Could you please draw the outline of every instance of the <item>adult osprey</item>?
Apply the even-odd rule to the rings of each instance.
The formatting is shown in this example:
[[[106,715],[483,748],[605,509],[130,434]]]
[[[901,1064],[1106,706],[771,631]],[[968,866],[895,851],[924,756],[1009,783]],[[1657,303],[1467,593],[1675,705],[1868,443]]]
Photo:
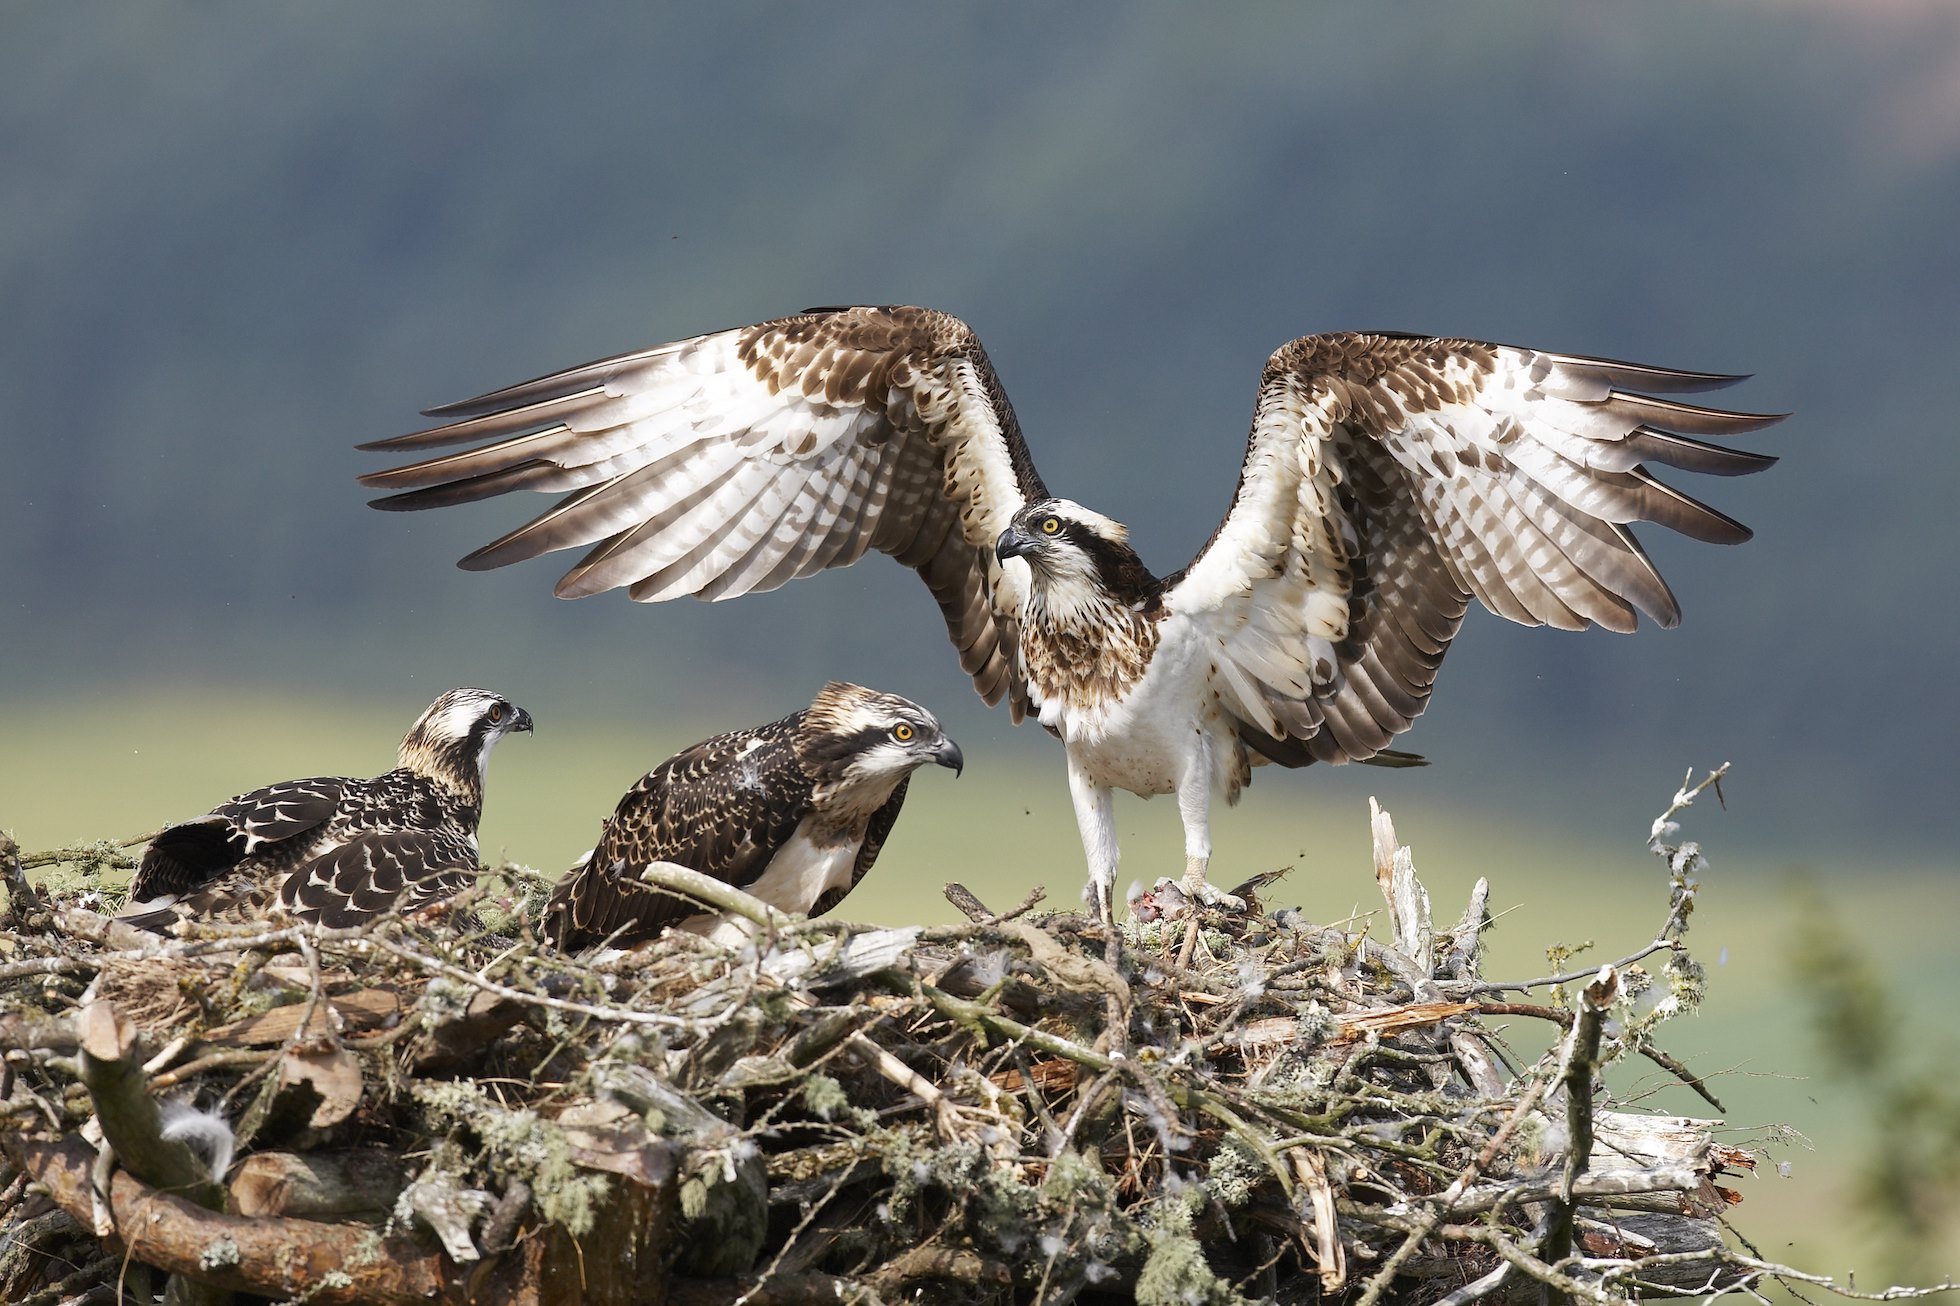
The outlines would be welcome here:
[[[661,763],[624,795],[585,861],[557,884],[546,910],[545,931],[560,947],[579,948],[603,941],[629,947],[705,909],[640,883],[637,874],[653,862],[671,862],[733,884],[784,911],[820,916],[835,907],[871,869],[898,816],[912,771],[929,762],[961,770],[963,754],[928,711],[904,698],[834,681],[823,688],[809,707],[763,726],[710,738]]]
[[[255,919],[276,906],[300,919],[337,927],[357,925],[388,909],[413,911],[448,898],[473,883],[478,872],[477,832],[489,753],[506,733],[532,730],[530,715],[499,695],[477,688],[459,688],[443,694],[418,719],[400,744],[397,768],[371,779],[324,777],[281,782],[228,800],[203,817],[169,827],[152,839],[141,860],[120,919],[159,932],[186,918]]]
[[[1648,461],[1722,476],[1757,471],[1774,460],[1689,438],[1747,432],[1779,421],[1642,396],[1714,389],[1740,379],[1454,339],[1349,332],[1303,337],[1278,349],[1264,367],[1237,493],[1221,525],[1190,565],[1161,578],[1141,563],[1119,523],[1046,490],[981,343],[960,319],[916,306],[828,308],[608,359],[429,412],[444,425],[362,447],[401,450],[491,442],[360,478],[392,492],[375,506],[409,510],[471,501],[518,489],[567,494],[552,509],[461,561],[480,570],[575,546],[591,549],[556,586],[568,598],[626,585],[634,600],[726,599],[885,551],[920,572],[940,605],[963,666],[989,704],[1006,697],[1016,721],[1029,709],[1065,742],[1071,790],[1091,873],[1106,913],[1118,859],[1111,790],[1178,794],[1190,880],[1200,885],[1210,852],[1207,806],[1214,792],[1235,800],[1253,764],[1376,759],[1421,711],[1470,598],[1519,623],[1632,631],[1640,609],[1665,626],[1678,622],[1677,602],[1624,524],[1641,519],[1720,544],[1748,539],[1746,527],[1652,478]]]

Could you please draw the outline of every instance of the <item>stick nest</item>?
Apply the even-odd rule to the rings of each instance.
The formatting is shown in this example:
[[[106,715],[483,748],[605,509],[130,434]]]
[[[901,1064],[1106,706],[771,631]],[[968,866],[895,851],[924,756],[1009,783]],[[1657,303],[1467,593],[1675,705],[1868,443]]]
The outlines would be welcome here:
[[[720,891],[753,928],[733,945],[678,931],[631,953],[565,957],[533,931],[544,880],[510,866],[445,915],[339,931],[274,922],[253,933],[202,926],[172,939],[134,933],[78,901],[17,885],[0,953],[0,1048],[6,1049],[0,1300],[116,1300],[141,1262],[216,1288],[321,1302],[408,1300],[1126,1302],[1457,1300],[1550,1287],[1590,1300],[1618,1300],[1653,1284],[1731,1284],[1769,1272],[1726,1245],[1716,1221],[1733,1196],[1716,1181],[1753,1158],[1714,1141],[1710,1122],[1594,1109],[1602,1064],[1651,1049],[1651,1028],[1699,992],[1683,943],[1698,861],[1655,832],[1672,884],[1667,924],[1646,949],[1592,974],[1492,985],[1478,974],[1485,886],[1454,928],[1436,929],[1407,853],[1378,814],[1376,861],[1388,918],[1323,926],[1262,908],[1253,883],[1245,910],[1199,908],[1166,883],[1140,901],[1115,941],[1083,914],[991,913],[962,891],[963,925],[890,930],[788,917]],[[1496,1017],[1545,1019],[1556,1044],[1532,1065],[1514,1060],[1494,1033]],[[1552,990],[1543,1006],[1496,1000],[1531,986]],[[676,891],[700,887],[675,867],[649,876]],[[1666,952],[1659,983],[1637,961]]]

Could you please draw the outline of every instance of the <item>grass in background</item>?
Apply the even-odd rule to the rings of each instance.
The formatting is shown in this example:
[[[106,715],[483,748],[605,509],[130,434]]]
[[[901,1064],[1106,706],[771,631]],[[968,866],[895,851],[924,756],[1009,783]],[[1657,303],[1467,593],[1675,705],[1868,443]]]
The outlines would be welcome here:
[[[1216,811],[1214,879],[1223,884],[1278,865],[1296,869],[1270,898],[1325,922],[1376,909],[1364,796],[1377,793],[1411,848],[1440,920],[1454,921],[1477,876],[1489,876],[1498,914],[1484,973],[1499,980],[1547,974],[1546,947],[1594,942],[1572,965],[1610,961],[1642,945],[1666,914],[1666,871],[1643,847],[1647,826],[1682,777],[1660,775],[1621,831],[1562,829],[1553,810],[1494,814],[1399,790],[1396,772],[1315,770],[1293,776],[1265,769],[1238,809]],[[1771,1258],[1832,1274],[1855,1268],[1869,1287],[1898,1265],[1859,1217],[1858,1150],[1874,1135],[1862,1113],[1869,1099],[1818,1051],[1805,998],[1791,981],[1804,933],[1790,867],[1758,863],[1724,841],[1722,811],[1709,794],[1684,816],[1684,836],[1702,842],[1711,862],[1688,941],[1711,975],[1703,1012],[1664,1028],[1661,1043],[1712,1080],[1740,1142],[1762,1137],[1771,1123],[1789,1124],[1811,1139],[1815,1152],[1781,1148],[1744,1192],[1736,1223]],[[0,821],[31,851],[98,838],[127,838],[202,812],[230,793],[308,774],[373,774],[391,765],[396,741],[427,701],[412,693],[395,702],[319,702],[198,687],[145,689],[6,707],[0,747]],[[1057,746],[1031,731],[1007,731],[967,740],[967,774],[922,773],[876,871],[845,905],[849,916],[882,924],[954,920],[940,886],[959,879],[992,905],[1010,905],[1040,882],[1056,907],[1075,904],[1085,876]],[[491,765],[482,849],[553,871],[586,850],[621,792],[650,766],[699,737],[749,720],[643,723],[620,718],[561,720],[543,712],[536,735],[505,740]],[[1900,1021],[1937,1032],[1928,1042],[1950,1052],[1951,995],[1960,984],[1948,923],[1960,914],[1960,878],[1947,869],[1863,860],[1834,867],[1820,851],[1808,879],[1830,903],[1843,938],[1864,941],[1869,963],[1897,995]],[[1126,881],[1182,872],[1182,846],[1174,804],[1118,797]],[[1650,1104],[1685,1115],[1711,1112],[1686,1089],[1660,1088]],[[1517,1021],[1516,1045],[1529,1055],[1547,1032]],[[1620,1086],[1625,1093],[1659,1085],[1647,1075]],[[1791,1162],[1791,1177],[1778,1177],[1774,1161]]]

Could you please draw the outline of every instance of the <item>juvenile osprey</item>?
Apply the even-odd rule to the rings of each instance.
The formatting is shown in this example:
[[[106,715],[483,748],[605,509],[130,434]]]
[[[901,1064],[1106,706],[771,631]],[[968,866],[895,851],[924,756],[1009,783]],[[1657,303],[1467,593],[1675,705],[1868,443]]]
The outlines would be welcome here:
[[[832,910],[871,869],[899,814],[912,771],[930,762],[960,771],[964,757],[930,712],[901,697],[833,681],[821,690],[809,708],[763,726],[710,738],[661,763],[623,796],[590,855],[558,884],[546,909],[546,932],[559,946],[573,950],[605,940],[629,947],[704,909],[638,883],[638,873],[653,862],[671,862],[732,884],[782,910],[816,916]]]
[[[1210,853],[1207,807],[1213,793],[1234,801],[1254,764],[1377,759],[1421,711],[1470,597],[1518,623],[1632,631],[1638,609],[1668,627],[1679,621],[1676,601],[1624,524],[1650,520],[1703,541],[1740,543],[1747,528],[1654,479],[1645,462],[1723,476],[1754,472],[1774,461],[1688,437],[1747,433],[1780,420],[1641,396],[1710,390],[1740,379],[1454,339],[1346,332],[1295,339],[1266,362],[1235,498],[1218,531],[1188,566],[1161,578],[1141,563],[1120,523],[1046,490],[979,339],[957,318],[919,307],[830,308],[623,355],[430,412],[445,424],[363,447],[401,451],[489,440],[487,444],[364,476],[384,509],[426,509],[523,489],[568,494],[547,512],[462,560],[480,570],[570,547],[591,549],[556,586],[568,598],[626,585],[633,599],[729,598],[885,551],[919,572],[940,604],[963,666],[989,704],[1006,697],[1016,721],[1029,709],[1065,742],[1073,806],[1105,913],[1118,859],[1111,791],[1178,795],[1190,881],[1200,885]]]
[[[150,842],[132,882],[122,920],[160,932],[185,918],[254,919],[276,906],[300,919],[337,927],[357,925],[393,907],[410,912],[443,900],[471,885],[478,870],[477,832],[489,753],[506,733],[532,730],[531,716],[508,700],[483,689],[459,688],[444,694],[421,715],[401,743],[397,768],[372,779],[322,777],[281,782],[228,800],[203,817],[169,827]]]

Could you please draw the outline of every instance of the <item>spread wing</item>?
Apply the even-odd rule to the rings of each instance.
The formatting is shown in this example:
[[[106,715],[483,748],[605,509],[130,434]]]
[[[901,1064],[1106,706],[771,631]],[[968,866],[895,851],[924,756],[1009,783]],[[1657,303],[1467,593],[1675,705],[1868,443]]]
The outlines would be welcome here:
[[[700,913],[703,907],[638,883],[638,872],[656,861],[672,862],[742,888],[754,883],[812,808],[813,783],[797,762],[791,742],[802,712],[760,728],[722,735],[693,746],[660,764],[623,796],[589,857],[557,884],[546,910],[546,932],[559,946],[576,949],[608,938],[622,947],[656,936],[668,925]]]
[[[340,777],[319,777],[282,782],[228,800],[203,817],[165,829],[149,844],[129,887],[130,902],[187,893],[228,872],[246,857],[255,856],[271,845],[314,831],[330,819],[339,808],[347,780]]]
[[[874,548],[919,571],[939,603],[963,666],[989,704],[1008,694],[1017,721],[1027,700],[1015,662],[1014,618],[1020,602],[993,556],[992,545],[1022,502],[1045,494],[1000,383],[977,338],[958,318],[914,307],[854,307],[820,310],[608,359],[429,412],[445,425],[361,447],[399,452],[470,443],[475,447],[361,477],[363,485],[395,491],[374,506],[408,510],[468,502],[520,489],[564,494],[553,508],[461,561],[466,569],[488,569],[569,547],[589,550],[556,586],[559,596],[576,597],[624,586],[634,600],[725,599],[852,563]]]
[[[391,909],[411,912],[448,898],[471,886],[479,872],[475,842],[449,829],[379,831],[357,836],[296,868],[287,876],[279,891],[280,903],[300,918],[336,928],[359,925]]]
[[[1641,611],[1667,627],[1680,619],[1676,600],[1626,525],[1649,520],[1705,542],[1738,543],[1750,535],[1739,523],[1654,478],[1647,462],[1716,475],[1754,473],[1775,460],[1692,438],[1735,435],[1768,426],[1781,417],[1733,413],[1642,395],[1708,391],[1743,378],[1678,371],[1459,340],[1344,333],[1297,339],[1276,352],[1265,367],[1242,475],[1228,516],[1192,565],[1166,581],[1166,605],[1212,622],[1225,649],[1215,685],[1251,747],[1285,765],[1370,758],[1419,715],[1470,598],[1520,623],[1631,631]]]

